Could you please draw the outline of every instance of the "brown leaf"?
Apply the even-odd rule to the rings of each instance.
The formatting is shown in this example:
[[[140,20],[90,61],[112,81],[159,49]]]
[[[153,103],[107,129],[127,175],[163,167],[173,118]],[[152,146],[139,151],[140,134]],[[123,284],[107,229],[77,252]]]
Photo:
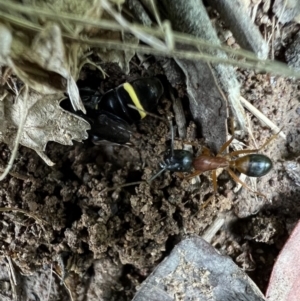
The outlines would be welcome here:
[[[70,99],[74,110],[81,110],[85,113],[85,109],[80,99],[78,89],[74,89],[75,81],[72,77],[65,53],[65,47],[62,39],[60,27],[55,24],[48,24],[45,28],[32,39],[21,32],[16,32],[12,33],[10,29],[4,25],[0,25],[0,36],[4,42],[0,49],[0,63],[8,66],[12,68],[14,73],[26,84],[33,89],[43,94],[52,94],[62,92],[71,91]]]
[[[54,141],[64,145],[71,145],[73,144],[72,140],[81,142],[83,140],[88,138],[87,130],[90,130],[90,125],[83,119],[69,112],[62,109],[59,105],[60,102],[64,97],[63,93],[44,95],[34,91],[30,90],[27,102],[27,115],[20,142],[21,144],[34,150],[45,160],[47,164],[51,164],[51,162],[43,152],[45,149],[48,141]],[[7,126],[5,133],[0,133],[0,140],[6,143],[11,147],[13,146],[18,126],[21,119],[21,114],[26,110],[23,106],[23,94],[21,94],[13,103],[13,97],[10,95],[4,99],[5,115],[5,119]]]

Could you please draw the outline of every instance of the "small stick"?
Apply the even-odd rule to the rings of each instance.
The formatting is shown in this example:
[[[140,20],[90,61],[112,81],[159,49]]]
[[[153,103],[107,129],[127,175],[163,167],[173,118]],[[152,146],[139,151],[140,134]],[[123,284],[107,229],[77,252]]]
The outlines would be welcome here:
[[[48,290],[46,299],[47,301],[51,298],[50,297],[52,282],[53,270],[53,266],[51,263],[50,270],[50,277]]]
[[[278,127],[269,119],[262,113],[257,109],[249,102],[244,98],[242,97],[240,97],[241,102],[245,108],[249,110],[249,111],[261,121],[267,125],[273,132],[280,132],[279,134],[282,138],[286,140],[286,135],[282,132],[280,128]]]
[[[10,270],[10,272],[13,282],[16,287],[17,284],[16,276],[15,274],[13,265],[10,257],[9,256],[5,256],[8,262]]]
[[[9,256],[5,256],[7,260],[8,264],[9,272],[9,276],[12,289],[12,295],[14,296],[14,300],[19,300],[17,292],[17,287],[16,289],[17,284],[16,277],[13,265],[10,257]]]
[[[155,114],[144,110],[136,107],[136,106],[130,104],[126,105],[132,109],[145,113],[145,114],[161,120],[166,123],[169,124],[166,118],[161,117]]]
[[[211,243],[212,240],[216,233],[221,229],[225,222],[225,218],[224,215],[219,215],[213,222],[205,232],[202,236],[203,239],[209,243]]]
[[[67,284],[65,282],[61,276],[56,272],[55,271],[54,269],[53,272],[61,281],[68,292],[70,297],[71,301],[74,301],[73,295],[71,290]]]

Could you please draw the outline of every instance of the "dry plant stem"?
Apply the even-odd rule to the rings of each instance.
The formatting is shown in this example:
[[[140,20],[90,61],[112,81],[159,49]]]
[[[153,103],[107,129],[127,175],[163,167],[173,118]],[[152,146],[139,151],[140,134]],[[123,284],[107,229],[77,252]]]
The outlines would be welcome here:
[[[252,9],[252,22],[255,23],[255,21],[257,14],[257,10],[260,3],[261,2],[257,3],[256,3]]]
[[[158,11],[155,1],[156,0],[150,0],[150,4],[155,17],[156,21],[161,28],[162,24]]]
[[[272,48],[271,54],[271,58],[273,61],[275,56],[274,52],[275,46],[274,44],[275,36],[273,31],[272,36],[272,40],[271,44]],[[273,28],[274,27],[275,21],[275,17],[273,17],[272,24]]]
[[[60,279],[61,283],[65,284],[64,285],[64,286],[68,292],[70,297],[70,299],[71,301],[75,301],[73,297],[72,292],[71,290],[65,282],[63,278],[56,272],[53,270],[52,270],[55,275]]]
[[[53,266],[51,263],[50,270],[50,278],[49,282],[48,291],[46,299],[46,301],[49,301],[50,297],[52,282],[53,270]]]
[[[247,109],[255,116],[261,121],[269,127],[272,131],[276,133],[280,132],[279,134],[282,138],[286,140],[286,135],[282,132],[280,128],[278,127],[269,119],[244,98],[242,96],[241,98],[241,102],[246,109]]]
[[[43,16],[55,21],[60,22],[63,20],[73,23],[88,26],[92,26],[103,29],[118,31],[132,32],[133,29],[142,33],[146,33],[156,37],[165,38],[165,32],[159,28],[152,28],[135,24],[130,24],[130,28],[125,28],[113,21],[105,20],[96,21],[85,18],[83,18],[73,14],[61,13],[55,13],[34,7],[20,5],[0,0],[0,6],[1,6],[23,13],[34,16],[38,15]],[[195,37],[190,35],[172,31],[175,41],[180,43],[187,44],[198,47],[202,47],[214,50],[221,50],[227,53],[254,60],[254,61],[258,61],[257,57],[251,52],[243,50],[234,50],[227,46],[213,45],[204,40]],[[1,13],[0,15],[7,20],[16,24],[22,27],[36,31],[41,31],[42,28],[28,21],[15,18],[12,16]]]
[[[145,34],[140,31],[135,29],[126,19],[122,17],[122,15],[115,11],[112,7],[107,0],[101,0],[102,7],[121,25],[122,29],[122,30],[126,29],[128,30],[139,39],[147,44],[152,46],[153,47],[161,50],[166,51],[168,50],[166,45],[160,40],[155,38],[154,36]]]
[[[289,68],[285,65],[281,63],[269,61],[261,61],[252,57],[250,62],[246,62],[239,61],[232,59],[227,59],[217,58],[214,56],[201,54],[195,51],[187,52],[188,51],[172,50],[167,51],[155,49],[150,47],[146,47],[134,45],[128,43],[124,43],[99,39],[86,39],[80,38],[66,34],[62,34],[63,37],[71,41],[77,42],[88,45],[92,47],[103,47],[108,49],[127,50],[131,50],[142,53],[170,57],[193,60],[202,60],[213,63],[218,64],[218,63],[223,64],[236,66],[247,69],[254,69],[258,71],[267,72],[290,77],[300,78],[300,72],[296,72],[295,70]],[[224,47],[212,45],[202,41],[201,39],[186,35],[176,33],[178,34],[174,34],[174,40],[193,45],[198,44],[203,44],[203,46],[212,49],[220,49],[226,52],[240,56],[246,57],[251,56],[245,51],[234,51]],[[36,25],[24,20],[17,19],[0,11],[0,17],[21,27],[38,32],[42,30],[42,27]],[[151,29],[153,34],[165,36],[163,33],[159,33],[159,30],[155,30]],[[142,27],[145,31],[149,31],[150,28]],[[86,21],[84,24],[93,23]],[[0,6],[4,3],[0,0]],[[132,24],[131,28],[137,26]],[[94,23],[99,25],[98,21]],[[182,37],[179,39],[175,38],[177,37]]]
[[[5,256],[8,262],[10,270],[10,272],[14,285],[17,285],[17,282],[15,273],[13,265],[10,257],[9,256]]]
[[[133,45],[128,43],[124,43],[100,39],[88,39],[80,38],[66,34],[62,34],[63,37],[71,41],[88,45],[92,47],[96,47],[119,50],[131,50],[142,53],[183,59],[194,60],[202,60],[216,64],[221,64],[237,66],[243,68],[255,69],[259,71],[270,72],[284,76],[300,78],[300,73],[288,68],[283,64],[272,62],[256,60],[253,57],[252,61],[246,62],[239,61],[232,59],[223,59],[210,55],[198,53],[197,51],[167,50],[168,51],[151,48],[152,47]],[[42,30],[42,27],[36,25],[24,20],[15,19],[14,17],[5,14],[0,11],[0,17],[21,27],[38,32]],[[204,43],[206,48],[217,49],[221,49],[226,52],[239,55],[237,51],[233,51],[219,46],[215,46],[202,41],[191,36],[180,35],[183,37],[182,42],[187,43],[191,45]],[[154,29],[152,34],[155,34]],[[175,41],[175,34],[174,39]]]
[[[25,95],[23,99],[24,99],[22,104],[23,108],[22,112],[21,110],[20,122],[15,141],[15,143],[13,151],[12,151],[10,159],[4,171],[0,177],[0,181],[1,181],[6,177],[13,165],[14,160],[16,156],[19,144],[23,130],[27,115],[27,107],[28,93],[29,89],[27,85],[25,85]]]
[[[5,256],[8,262],[7,264],[8,266],[8,272],[10,280],[11,287],[12,289],[12,293],[14,300],[18,301],[19,300],[17,292],[17,288],[16,287],[17,283],[15,274],[13,266],[11,260],[11,258],[7,256]]]
[[[279,27],[278,26],[281,19],[286,8],[288,0],[284,0],[284,4],[283,5],[282,10],[279,17],[278,18],[277,22],[276,23],[275,30],[278,30]]]
[[[159,116],[155,114],[144,110],[136,107],[134,105],[128,104],[128,108],[129,107],[132,109],[145,113],[145,114],[153,117],[158,119],[162,121],[168,125],[169,127],[169,121],[165,118]]]
[[[201,237],[206,241],[209,243],[211,243],[212,239],[225,223],[225,218],[226,220],[225,214],[219,214],[217,217],[210,226],[206,229],[204,233]]]
[[[73,41],[96,47],[105,47],[110,49],[129,50],[133,50],[139,52],[156,55],[161,55],[165,56],[208,61],[212,63],[222,63],[252,69],[279,74],[285,76],[300,78],[300,73],[288,68],[286,65],[270,61],[261,61],[257,59],[254,54],[244,50],[233,50],[228,47],[219,46],[210,44],[207,42],[189,35],[176,32],[172,32],[174,41],[198,47],[203,47],[209,49],[218,49],[230,54],[245,58],[251,60],[250,62],[243,62],[235,60],[228,60],[216,59],[215,57],[207,55],[201,55],[195,51],[190,53],[175,51],[170,51],[166,52],[162,50],[154,49],[150,47],[144,47],[123,43],[97,39],[89,39],[87,40],[65,34],[62,36]],[[31,15],[41,15],[60,22],[64,20],[78,24],[97,27],[110,30],[125,31],[129,31],[129,29],[123,28],[115,22],[105,21],[92,21],[73,15],[63,13],[57,14],[27,6],[19,5],[0,0],[0,6]],[[0,11],[0,17],[21,27],[38,32],[42,30],[42,27],[25,20],[21,20]],[[155,28],[150,28],[134,24],[130,24],[130,30],[135,29],[144,33],[150,34],[154,36],[165,38],[165,34],[162,30]]]
[[[43,227],[43,224],[49,224],[46,221],[31,213],[19,208],[7,207],[2,207],[4,208],[0,208],[0,212],[6,212],[13,211],[20,212],[34,219]],[[45,231],[44,227],[43,230]]]
[[[47,155],[42,151],[35,150],[36,152],[40,157],[41,158],[42,158],[45,163],[49,166],[54,166],[55,164],[55,163],[51,161]]]
[[[300,72],[296,72],[295,70],[289,68],[285,65],[280,63],[268,61],[259,61],[255,62],[239,61],[232,59],[218,58],[218,57],[207,54],[200,53],[196,51],[172,50],[165,52],[160,50],[145,46],[140,46],[134,45],[127,43],[122,43],[118,42],[99,39],[91,39],[87,40],[80,38],[76,38],[69,35],[63,35],[65,38],[86,44],[92,47],[104,47],[108,49],[131,50],[142,53],[175,58],[196,61],[202,60],[210,63],[217,64],[231,65],[247,69],[253,69],[258,71],[267,72],[280,75],[291,77],[300,78]]]

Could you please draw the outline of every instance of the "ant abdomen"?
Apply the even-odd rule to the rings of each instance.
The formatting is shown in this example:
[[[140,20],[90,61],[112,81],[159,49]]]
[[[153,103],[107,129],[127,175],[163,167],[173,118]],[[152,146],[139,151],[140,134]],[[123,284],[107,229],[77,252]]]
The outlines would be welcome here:
[[[263,176],[269,172],[272,168],[273,164],[269,157],[266,156],[262,154],[250,154],[245,156],[244,156],[230,162],[230,166],[235,169],[244,174],[251,177],[259,177]]]

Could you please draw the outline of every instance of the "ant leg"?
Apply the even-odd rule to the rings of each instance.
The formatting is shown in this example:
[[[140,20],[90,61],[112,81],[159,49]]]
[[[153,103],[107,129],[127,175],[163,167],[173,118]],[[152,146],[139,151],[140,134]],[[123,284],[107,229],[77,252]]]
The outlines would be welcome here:
[[[233,140],[235,135],[234,132],[235,132],[234,125],[234,119],[232,116],[230,119],[230,126],[232,134],[232,137],[226,142],[222,145],[219,151],[216,156],[221,156],[221,155],[231,143]]]
[[[234,137],[233,135],[228,141],[223,144],[218,153],[216,156],[221,156],[221,155],[231,143],[233,141]]]
[[[191,174],[188,176],[184,178],[187,180],[189,180],[201,174],[202,172],[198,170],[195,171]]]
[[[211,152],[210,151],[207,147],[203,146],[202,153],[201,155],[210,156],[211,156]]]
[[[257,149],[247,150],[242,150],[230,152],[226,155],[232,156],[235,156],[243,154],[247,154],[261,151],[264,148],[275,139],[276,139],[282,130],[281,128],[280,131],[276,134],[272,135],[262,146]]]
[[[240,180],[238,176],[229,168],[227,168],[227,170],[229,174],[233,179],[235,182],[240,184],[245,188],[264,198],[267,199],[267,197],[263,194],[257,191],[255,191],[248,186],[247,184]]]
[[[211,201],[215,196],[215,194],[212,195],[202,204],[200,208],[202,209],[206,208]]]

